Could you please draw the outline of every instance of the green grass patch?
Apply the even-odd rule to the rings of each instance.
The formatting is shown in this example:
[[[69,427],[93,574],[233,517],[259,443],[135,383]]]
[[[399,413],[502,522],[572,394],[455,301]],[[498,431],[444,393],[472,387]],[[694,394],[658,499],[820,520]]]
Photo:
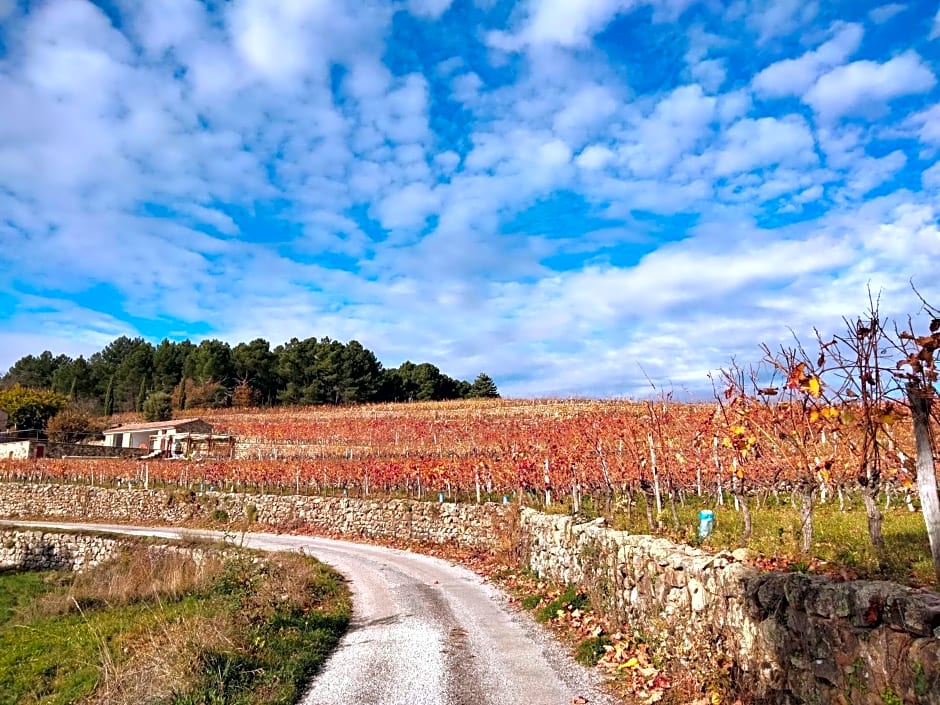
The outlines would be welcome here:
[[[147,702],[155,705],[295,703],[345,630],[351,613],[348,592],[342,578],[318,562],[295,554],[278,554],[262,557],[245,552],[228,559],[195,564],[186,554],[160,557],[139,549],[82,576],[57,573],[0,573],[0,705],[62,705],[79,701],[93,705],[114,702]]]
[[[584,640],[578,644],[575,654],[576,660],[583,665],[591,667],[596,665],[606,652],[605,647],[613,644],[609,637],[602,635],[603,636],[589,638]]]
[[[586,608],[589,602],[587,595],[581,592],[573,586],[568,586],[564,592],[554,599],[549,602],[536,613],[536,619],[540,622],[547,622],[556,617],[559,610],[567,610],[582,609]]]
[[[813,511],[814,539],[810,556],[800,556],[801,523],[799,510],[792,505],[789,495],[780,493],[779,499],[770,495],[758,503],[754,497],[749,498],[752,521],[752,535],[746,546],[754,555],[776,558],[783,568],[795,563],[798,568],[821,569],[836,573],[843,567],[850,577],[887,579],[906,584],[937,588],[930,559],[929,545],[922,515],[918,512],[911,512],[897,502],[884,512],[884,498],[880,500],[884,518],[883,530],[887,551],[887,566],[882,570],[869,540],[865,510],[858,497],[851,496],[843,511],[833,499],[823,505],[817,503]],[[709,549],[733,549],[742,545],[743,517],[740,511],[736,511],[730,498],[721,506],[693,497],[688,497],[684,505],[678,503],[679,529],[675,529],[670,509],[666,508],[659,520],[662,527],[653,532],[676,541],[695,545],[702,544]],[[651,533],[640,499],[629,517],[622,509],[612,519],[613,527],[639,534]],[[714,532],[701,543],[697,535],[699,509],[712,509],[715,514]]]
[[[52,583],[47,579],[47,574],[41,573],[28,573],[0,572],[0,628],[7,624],[16,614],[20,610],[33,600],[54,587]]]
[[[529,595],[522,598],[521,603],[523,608],[529,611],[535,610],[539,605],[546,595],[540,593],[539,594]]]

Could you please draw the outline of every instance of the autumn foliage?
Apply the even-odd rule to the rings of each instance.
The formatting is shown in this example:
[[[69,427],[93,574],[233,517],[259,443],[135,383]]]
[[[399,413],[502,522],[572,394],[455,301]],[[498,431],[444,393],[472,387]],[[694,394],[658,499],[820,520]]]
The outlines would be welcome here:
[[[228,409],[209,409],[200,414],[219,431],[237,436],[236,458],[146,463],[148,481],[239,490],[267,488],[311,492],[345,492],[351,495],[382,493],[426,496],[440,492],[466,500],[490,499],[527,494],[534,502],[558,501],[575,494],[605,502],[625,493],[651,491],[654,475],[662,494],[729,492],[733,483],[746,477],[750,488],[763,492],[805,481],[808,474],[831,487],[854,482],[859,467],[850,442],[831,443],[820,466],[805,467],[805,447],[812,435],[842,426],[851,430],[852,407],[763,405],[743,396],[730,405],[727,420],[713,403],[548,400],[536,401],[490,400],[358,406],[335,409],[319,407]],[[143,463],[116,459],[45,460],[38,462],[0,461],[0,475],[8,480],[41,477],[48,480],[110,482],[143,478]],[[911,483],[910,467],[899,454],[885,470],[887,478],[901,486]],[[790,438],[769,438],[767,429],[784,428],[792,416]],[[910,441],[901,434],[899,449]]]

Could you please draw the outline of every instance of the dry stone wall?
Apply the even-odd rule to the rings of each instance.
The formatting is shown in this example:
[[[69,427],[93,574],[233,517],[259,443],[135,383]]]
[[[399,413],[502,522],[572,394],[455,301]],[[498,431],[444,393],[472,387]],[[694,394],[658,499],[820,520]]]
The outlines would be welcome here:
[[[318,532],[355,537],[402,540],[439,544],[450,543],[467,547],[489,548],[501,537],[507,537],[508,507],[492,505],[483,506],[458,504],[288,495],[253,495],[213,492],[200,493],[181,491],[170,493],[160,490],[123,489],[47,484],[0,483],[0,517],[43,517],[176,524],[188,521],[251,522],[290,529],[309,528]]]
[[[111,537],[102,534],[10,528],[0,530],[0,570],[51,570],[78,571],[89,569],[116,557],[125,549],[144,550],[153,557],[165,556],[169,554],[181,554],[191,559],[197,566],[214,556],[223,558],[236,554],[237,550],[208,545],[203,547],[199,546],[158,543],[144,543],[139,540],[119,536]]]
[[[121,545],[121,540],[90,534],[76,534],[30,530],[0,530],[0,569],[29,570],[60,570],[77,571],[95,566],[107,560],[116,554]]]
[[[148,452],[143,449],[125,448],[100,445],[66,443],[32,440],[23,440],[19,441],[11,441],[0,444],[0,459],[26,460],[41,457],[55,458],[72,457],[129,458],[140,458]]]
[[[530,568],[549,580],[580,585],[612,616],[625,623],[667,655],[703,677],[733,679],[746,702],[890,705],[905,703],[940,705],[940,595],[883,582],[834,582],[826,578],[795,573],[761,573],[747,564],[741,552],[710,553],[648,536],[635,536],[609,529],[602,522],[576,523],[572,517],[542,514],[526,508],[517,515],[503,505],[463,505],[321,497],[195,493],[0,483],[0,516],[73,518],[149,523],[181,523],[193,520],[251,520],[289,530],[305,528],[338,535],[516,549]]]
[[[610,613],[693,671],[707,677],[733,677],[739,689],[756,702],[888,705],[896,703],[940,703],[940,594],[874,581],[834,582],[826,578],[795,573],[762,573],[743,562],[742,552],[709,553],[655,538],[610,530],[600,522],[576,524],[571,517],[549,516],[525,508],[519,518],[522,549],[531,568],[544,578],[581,585]]]

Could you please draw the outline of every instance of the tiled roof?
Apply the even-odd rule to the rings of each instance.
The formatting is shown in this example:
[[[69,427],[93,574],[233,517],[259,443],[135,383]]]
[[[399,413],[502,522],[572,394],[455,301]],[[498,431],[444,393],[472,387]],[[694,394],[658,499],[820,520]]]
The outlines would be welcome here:
[[[148,430],[158,430],[176,428],[195,422],[200,422],[207,423],[199,418],[189,418],[158,422],[123,424],[109,428],[104,431],[105,434],[116,433],[145,431]]]

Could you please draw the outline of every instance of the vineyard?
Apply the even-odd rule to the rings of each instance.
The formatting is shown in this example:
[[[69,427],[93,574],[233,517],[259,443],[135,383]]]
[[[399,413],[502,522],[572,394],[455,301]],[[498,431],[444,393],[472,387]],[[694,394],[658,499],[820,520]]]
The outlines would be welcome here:
[[[895,506],[913,514],[922,510],[929,536],[937,513],[933,439],[936,435],[934,350],[940,347],[940,318],[933,318],[930,336],[901,335],[897,349],[908,354],[891,369],[878,360],[885,333],[877,317],[853,325],[848,337],[820,343],[818,357],[799,349],[766,352],[760,366],[746,369],[732,366],[714,381],[715,393],[711,402],[681,403],[664,394],[648,401],[544,400],[469,400],[380,405],[207,409],[198,413],[218,431],[238,438],[233,458],[142,462],[111,459],[0,461],[0,479],[270,492],[351,496],[393,496],[435,501],[514,502],[586,516],[645,518],[648,531],[680,530],[688,506],[732,507],[741,517],[741,540],[746,542],[752,532],[752,509],[788,503],[799,516],[800,552],[808,555],[813,547],[814,513],[821,505],[847,511],[864,506],[865,525],[880,565],[889,559],[883,528],[884,513]],[[935,565],[940,572],[940,541],[930,540]]]
[[[318,493],[345,492],[356,497],[377,493],[419,498],[444,492],[446,498],[463,501],[524,494],[533,502],[573,501],[575,510],[585,496],[601,507],[623,496],[648,493],[655,504],[678,494],[711,495],[719,502],[736,494],[769,494],[812,482],[823,497],[848,493],[858,482],[857,440],[839,429],[852,412],[830,406],[806,413],[794,407],[778,410],[733,408],[723,413],[718,405],[671,402],[481,400],[333,408],[217,409],[199,413],[219,431],[237,436],[239,459],[196,462],[141,462],[112,459],[82,460],[2,461],[2,477],[105,482],[139,480],[146,465],[150,482],[210,485],[228,490],[287,489]],[[913,482],[912,440],[905,424],[898,423],[893,452],[882,470],[886,488],[902,495]],[[783,424],[813,431],[813,455],[805,468],[808,433],[786,439],[791,452],[775,438],[761,438],[762,430]],[[903,420],[904,410],[898,406],[890,422]],[[773,441],[773,453],[764,448]]]
[[[193,462],[144,462],[114,459],[3,461],[2,472],[4,478],[107,482],[140,480],[145,467],[150,482],[209,485],[230,490],[290,489],[317,493],[342,491],[357,497],[377,493],[422,497],[444,492],[446,498],[475,502],[478,492],[488,498],[526,494],[532,502],[580,501],[584,496],[606,505],[623,495],[648,492],[654,501],[679,493],[727,497],[740,492],[774,492],[807,480],[799,458],[761,452],[758,439],[747,430],[739,414],[727,425],[716,405],[664,402],[479,400],[401,405],[361,406],[336,409],[322,407],[204,411],[199,414],[221,432],[237,436],[239,459]],[[835,431],[825,443],[826,461],[816,474],[821,492],[833,495],[855,484],[859,465],[848,443]],[[894,461],[885,468],[890,486],[902,490],[911,484],[910,466],[902,449],[911,441],[902,437]],[[750,443],[746,475],[737,456]]]

